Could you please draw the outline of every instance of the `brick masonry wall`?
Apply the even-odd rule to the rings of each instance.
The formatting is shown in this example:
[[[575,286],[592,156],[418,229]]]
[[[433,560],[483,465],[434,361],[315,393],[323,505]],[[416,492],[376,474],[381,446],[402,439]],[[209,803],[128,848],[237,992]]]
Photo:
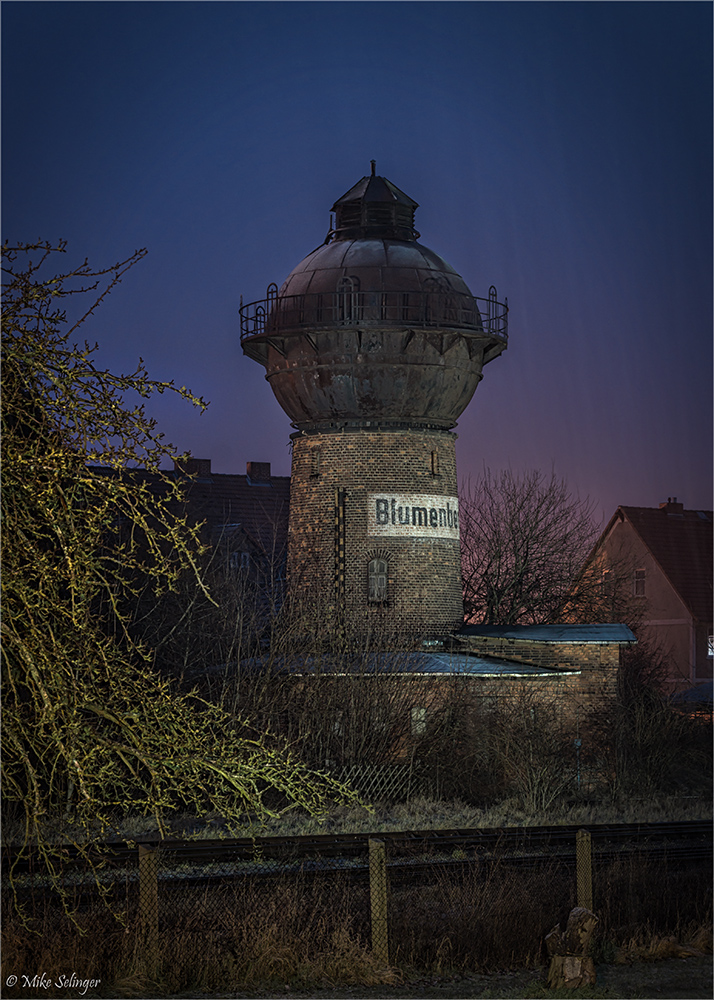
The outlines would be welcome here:
[[[352,724],[368,726],[375,723],[386,736],[372,745],[372,753],[378,748],[379,758],[367,756],[353,759],[349,763],[400,763],[413,752],[415,735],[432,739],[444,720],[440,715],[446,708],[451,719],[460,721],[462,732],[480,740],[497,712],[517,724],[553,726],[564,744],[581,737],[588,748],[613,704],[604,698],[602,690],[593,688],[589,695],[580,689],[580,675],[574,672],[556,679],[534,679],[471,677],[460,675],[418,676],[400,675],[387,671],[380,676],[352,674],[349,678],[322,676],[292,679],[297,688],[319,686],[323,725],[330,726],[329,718],[339,714],[335,707],[349,701],[350,710],[357,715]],[[423,729],[415,733],[413,709],[423,710]],[[572,742],[564,748],[574,768],[576,763],[575,746]],[[365,753],[362,741],[348,742],[345,747],[360,747],[359,754]]]
[[[620,659],[620,648],[618,644],[539,642],[491,637],[470,636],[458,638],[459,646],[479,655],[490,656],[552,669],[581,672],[572,678],[564,678],[568,690],[577,691],[586,698],[616,697]]]
[[[380,430],[367,428],[355,430],[294,434],[293,445],[288,553],[288,583],[293,599],[307,600],[320,607],[327,616],[339,614],[335,585],[335,489],[344,490],[345,576],[345,615],[347,627],[419,634],[446,634],[464,621],[459,539],[439,537],[394,537],[368,534],[368,496],[382,492],[429,497],[457,497],[455,435],[445,430]],[[382,603],[369,602],[368,563],[373,557],[388,561],[388,598]]]

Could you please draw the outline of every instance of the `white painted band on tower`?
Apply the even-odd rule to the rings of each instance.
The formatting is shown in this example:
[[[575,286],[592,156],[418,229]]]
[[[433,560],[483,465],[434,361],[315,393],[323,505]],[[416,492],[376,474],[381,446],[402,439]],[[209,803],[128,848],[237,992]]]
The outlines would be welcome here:
[[[459,539],[458,498],[453,496],[441,496],[414,494],[399,494],[390,493],[368,494],[367,515],[367,534],[375,536],[437,538]]]

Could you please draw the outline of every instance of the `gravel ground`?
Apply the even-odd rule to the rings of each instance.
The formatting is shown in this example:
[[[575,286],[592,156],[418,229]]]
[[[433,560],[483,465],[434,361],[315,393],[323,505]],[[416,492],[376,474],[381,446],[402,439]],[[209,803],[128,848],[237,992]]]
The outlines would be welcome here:
[[[597,970],[597,985],[592,989],[552,992],[545,989],[546,972],[523,971],[489,975],[478,975],[446,980],[432,977],[416,980],[406,985],[385,987],[342,987],[300,992],[287,986],[283,989],[257,992],[225,992],[201,995],[200,1000],[466,1000],[483,997],[522,999],[533,997],[598,997],[630,1000],[712,1000],[714,980],[712,958],[689,958],[599,966]],[[195,995],[183,993],[174,997],[186,1000]]]

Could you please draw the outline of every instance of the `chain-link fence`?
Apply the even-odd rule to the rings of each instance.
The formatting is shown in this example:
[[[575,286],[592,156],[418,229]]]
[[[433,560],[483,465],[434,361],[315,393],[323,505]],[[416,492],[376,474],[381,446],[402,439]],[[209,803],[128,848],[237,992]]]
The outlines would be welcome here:
[[[235,841],[177,842],[108,848],[92,870],[85,859],[65,852],[60,881],[76,925],[64,914],[42,865],[17,866],[10,885],[5,879],[6,927],[19,923],[9,907],[13,890],[31,929],[74,939],[68,954],[82,951],[73,927],[88,931],[87,946],[102,938],[101,956],[118,974],[120,963],[177,988],[300,979],[379,982],[393,967],[435,969],[490,969],[541,963],[544,935],[577,904],[597,912],[601,936],[624,933],[645,925],[672,931],[679,920],[711,920],[711,842],[640,844],[638,850],[614,840],[605,846],[584,830],[538,838],[508,832],[456,831],[431,834],[278,838]]]

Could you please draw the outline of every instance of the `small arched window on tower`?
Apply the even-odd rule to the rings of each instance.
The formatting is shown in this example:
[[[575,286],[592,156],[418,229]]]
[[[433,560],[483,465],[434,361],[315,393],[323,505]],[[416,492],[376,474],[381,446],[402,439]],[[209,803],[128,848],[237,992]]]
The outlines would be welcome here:
[[[336,311],[338,321],[344,323],[355,323],[359,321],[359,278],[352,276],[343,276],[338,282],[336,294]]]
[[[424,320],[428,325],[439,325],[444,319],[444,312],[449,288],[448,284],[443,277],[431,277],[424,280],[422,285],[424,305]]]
[[[388,563],[386,559],[379,557],[375,557],[368,562],[368,599],[370,603],[385,603],[388,598]]]

